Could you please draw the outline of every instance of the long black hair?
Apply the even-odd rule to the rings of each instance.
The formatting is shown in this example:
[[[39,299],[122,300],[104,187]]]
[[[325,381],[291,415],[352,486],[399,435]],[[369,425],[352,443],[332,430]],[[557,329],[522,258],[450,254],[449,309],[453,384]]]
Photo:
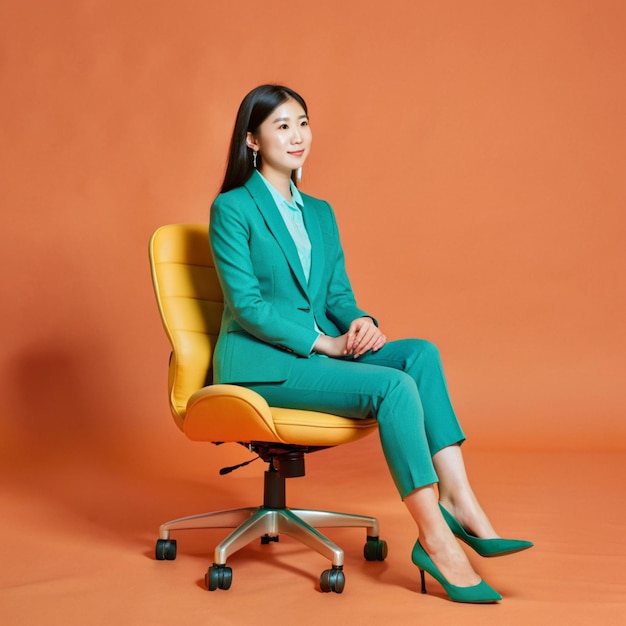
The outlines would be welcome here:
[[[255,134],[260,126],[278,106],[290,99],[297,101],[308,115],[307,105],[302,97],[291,89],[280,85],[266,84],[255,88],[246,95],[239,108],[231,141],[225,177],[220,191],[223,193],[244,184],[253,172],[253,159],[252,150],[247,146],[246,139],[248,132]],[[295,180],[295,173],[291,176]],[[261,154],[257,154],[258,159]]]

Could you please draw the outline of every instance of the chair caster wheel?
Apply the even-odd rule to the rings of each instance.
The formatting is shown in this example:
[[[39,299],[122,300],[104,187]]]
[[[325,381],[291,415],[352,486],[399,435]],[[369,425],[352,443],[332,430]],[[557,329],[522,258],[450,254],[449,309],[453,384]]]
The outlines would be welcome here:
[[[213,591],[217,589],[227,590],[231,587],[232,581],[232,569],[224,565],[218,565],[214,564],[209,567],[206,575],[205,576],[205,582],[208,590]]]
[[[320,587],[322,591],[326,593],[329,592],[342,593],[345,586],[345,577],[341,567],[333,566],[332,569],[323,571],[320,577]]]
[[[168,540],[160,539],[156,541],[155,556],[156,560],[174,560],[176,557],[177,549],[176,544],[176,540]]]
[[[384,561],[388,553],[388,547],[386,541],[377,539],[379,537],[368,537],[366,544],[365,544],[363,553],[366,561]]]

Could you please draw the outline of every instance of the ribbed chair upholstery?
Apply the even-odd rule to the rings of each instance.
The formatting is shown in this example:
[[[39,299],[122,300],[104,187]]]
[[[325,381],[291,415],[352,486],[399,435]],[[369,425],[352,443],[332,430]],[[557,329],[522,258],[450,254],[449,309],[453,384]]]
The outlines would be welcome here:
[[[231,588],[233,570],[225,564],[228,557],[255,539],[261,538],[262,543],[277,541],[280,533],[292,536],[332,561],[332,567],[322,572],[319,585],[323,591],[341,592],[344,586],[343,551],[315,528],[344,527],[364,527],[367,533],[364,555],[367,560],[384,560],[387,550],[386,543],[379,539],[378,522],[372,517],[322,511],[286,508],[285,478],[304,475],[304,455],[310,452],[355,441],[375,431],[378,425],[374,419],[355,420],[324,413],[272,407],[256,392],[236,385],[212,384],[212,355],[219,331],[223,306],[223,296],[211,254],[207,224],[177,224],[160,227],[150,238],[149,253],[155,295],[165,330],[172,347],[168,378],[170,410],[177,425],[189,439],[196,441],[243,444],[269,464],[265,473],[263,504],[255,507],[206,513],[174,520],[161,525],[156,548],[156,559],[171,560],[176,557],[176,541],[170,538],[171,531],[204,528],[235,528],[215,549],[213,562],[204,578],[209,590]]]

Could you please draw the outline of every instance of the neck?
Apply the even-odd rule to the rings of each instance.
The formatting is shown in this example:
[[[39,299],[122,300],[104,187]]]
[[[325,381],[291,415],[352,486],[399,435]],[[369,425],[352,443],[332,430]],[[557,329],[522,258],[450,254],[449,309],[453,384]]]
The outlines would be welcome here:
[[[289,202],[292,202],[291,185],[291,176],[280,173],[273,170],[269,171],[264,171],[262,167],[260,170],[261,173],[271,185],[275,187],[278,192]]]

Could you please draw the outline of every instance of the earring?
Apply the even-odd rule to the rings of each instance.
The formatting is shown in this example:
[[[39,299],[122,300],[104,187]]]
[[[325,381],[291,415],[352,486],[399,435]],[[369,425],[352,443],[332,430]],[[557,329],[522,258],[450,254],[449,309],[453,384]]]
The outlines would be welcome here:
[[[253,150],[253,168],[257,169],[257,151],[255,150]]]

